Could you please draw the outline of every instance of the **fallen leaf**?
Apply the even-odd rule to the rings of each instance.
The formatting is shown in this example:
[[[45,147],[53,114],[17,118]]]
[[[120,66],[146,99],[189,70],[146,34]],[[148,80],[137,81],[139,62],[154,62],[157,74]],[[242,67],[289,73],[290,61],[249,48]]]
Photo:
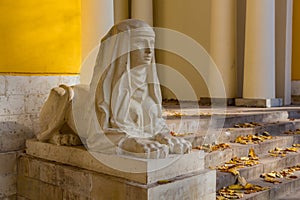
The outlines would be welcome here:
[[[257,155],[255,153],[254,148],[250,148],[249,150],[248,157],[252,159],[253,160],[258,160],[259,159]]]
[[[266,176],[264,179],[264,181],[269,182],[274,184],[278,184],[282,182],[280,181],[275,178],[273,178]]]
[[[237,184],[238,185],[232,185],[228,186],[228,189],[235,190],[241,190],[245,188],[241,185]]]
[[[172,182],[174,181],[168,180],[160,180],[156,182],[159,184],[167,184]]]

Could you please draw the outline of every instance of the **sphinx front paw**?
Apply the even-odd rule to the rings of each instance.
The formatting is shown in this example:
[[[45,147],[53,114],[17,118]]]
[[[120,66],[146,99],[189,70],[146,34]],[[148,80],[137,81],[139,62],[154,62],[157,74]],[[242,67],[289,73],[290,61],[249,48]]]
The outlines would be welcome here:
[[[192,144],[188,141],[182,138],[177,138],[170,135],[167,135],[159,133],[154,136],[154,139],[160,143],[163,144],[167,145],[169,148],[170,153],[177,154],[183,154],[190,153],[192,149]]]
[[[169,150],[168,146],[160,143],[156,141],[149,139],[141,138],[137,138],[131,137],[133,138],[127,137],[129,138],[125,138],[120,142],[118,146],[119,150],[118,153],[142,158],[150,159],[155,159],[164,158],[168,157],[169,151]]]

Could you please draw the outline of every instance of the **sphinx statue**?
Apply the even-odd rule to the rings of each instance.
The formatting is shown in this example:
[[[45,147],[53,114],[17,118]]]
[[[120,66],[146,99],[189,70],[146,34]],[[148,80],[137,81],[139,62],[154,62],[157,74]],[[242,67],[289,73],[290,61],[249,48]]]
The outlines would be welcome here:
[[[40,131],[37,135],[38,141],[53,143],[59,145],[77,145],[82,142],[89,150],[95,151],[99,151],[113,147],[119,154],[128,154],[146,158],[164,158],[171,154],[180,154],[189,153],[192,147],[191,143],[181,138],[177,138],[172,136],[162,116],[161,92],[155,64],[154,50],[155,34],[152,27],[140,20],[132,19],[128,19],[114,25],[101,41],[100,49],[96,61],[90,85],[80,85],[71,86],[61,85],[51,90],[50,94],[41,111],[40,116]]]

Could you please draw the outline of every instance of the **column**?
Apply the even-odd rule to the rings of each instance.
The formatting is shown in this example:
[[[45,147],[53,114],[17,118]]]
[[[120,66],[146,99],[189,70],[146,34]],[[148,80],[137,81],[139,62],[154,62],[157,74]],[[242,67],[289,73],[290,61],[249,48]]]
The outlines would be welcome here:
[[[153,26],[153,4],[152,0],[132,0],[131,3],[131,18],[135,19],[139,19],[144,21],[148,23],[151,26]]]
[[[114,22],[115,24],[120,22],[121,21],[122,21],[129,18],[130,17],[129,8],[129,0],[113,0],[114,2]]]
[[[276,0],[275,13],[276,13],[275,17],[276,23],[275,32],[276,32],[275,36],[276,48],[275,55],[276,53],[276,96],[283,99],[283,104],[288,106],[291,102],[291,72],[292,50],[292,28],[293,6],[293,0]]]
[[[241,106],[270,107],[282,105],[282,100],[278,99],[275,99],[275,0],[248,0],[246,6],[246,15],[245,46],[244,69],[243,99],[236,99],[236,105]]]
[[[222,77],[226,96],[223,98],[230,99],[233,103],[233,98],[235,98],[237,94],[237,80],[236,57],[236,0],[211,0],[211,31],[210,52],[213,59]],[[215,81],[215,74],[210,74],[209,80]],[[218,83],[217,86],[218,88],[220,83]]]

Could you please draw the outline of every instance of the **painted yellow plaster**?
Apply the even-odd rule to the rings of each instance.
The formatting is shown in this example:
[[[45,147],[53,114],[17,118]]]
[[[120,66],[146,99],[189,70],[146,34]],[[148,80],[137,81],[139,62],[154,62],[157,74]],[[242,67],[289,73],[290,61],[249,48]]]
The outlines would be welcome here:
[[[80,69],[81,59],[81,7],[80,0],[44,0],[40,1],[36,0],[0,0],[0,73],[57,74],[69,74],[78,73]]]
[[[292,57],[292,80],[300,80],[300,1],[296,1],[293,1],[294,10],[293,11],[293,35],[292,52],[293,50]]]

